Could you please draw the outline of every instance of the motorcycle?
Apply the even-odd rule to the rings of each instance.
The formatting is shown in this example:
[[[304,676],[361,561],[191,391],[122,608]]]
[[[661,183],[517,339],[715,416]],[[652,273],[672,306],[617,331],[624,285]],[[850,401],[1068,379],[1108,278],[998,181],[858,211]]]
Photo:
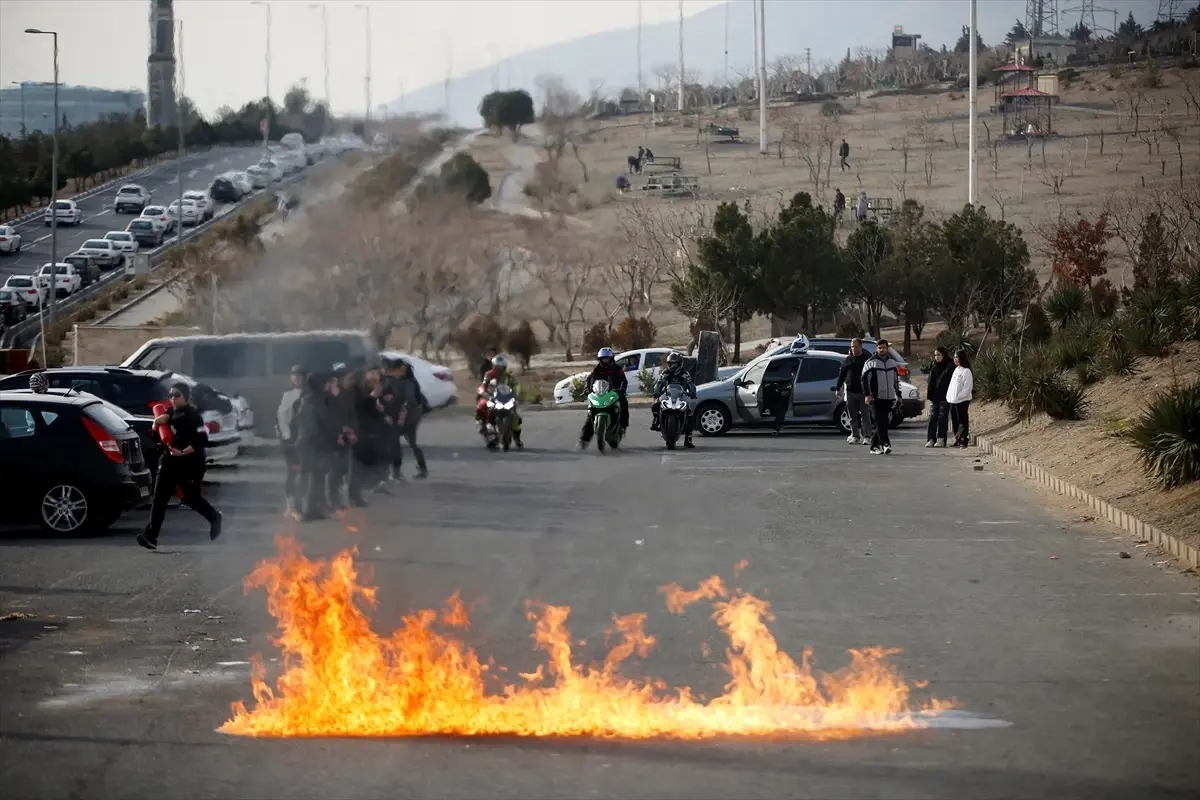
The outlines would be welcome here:
[[[598,450],[603,453],[607,444],[615,450],[619,447],[622,435],[619,423],[620,417],[620,405],[618,393],[612,389],[606,380],[596,380],[587,398],[588,412],[592,417],[595,436]]]
[[[668,450],[674,450],[679,437],[682,433],[689,409],[688,399],[684,392],[683,387],[677,384],[669,384],[666,393],[660,400],[659,413],[661,434]]]
[[[487,400],[487,420],[485,438],[488,449],[494,450],[499,446],[505,453],[510,450],[513,440],[513,429],[514,415],[517,399],[511,387],[505,384],[500,384],[493,387]]]

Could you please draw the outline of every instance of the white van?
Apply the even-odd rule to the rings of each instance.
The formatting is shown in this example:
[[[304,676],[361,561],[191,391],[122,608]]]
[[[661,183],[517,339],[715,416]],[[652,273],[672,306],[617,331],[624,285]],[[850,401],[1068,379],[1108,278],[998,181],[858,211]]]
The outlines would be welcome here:
[[[379,365],[379,352],[371,336],[365,331],[333,330],[296,333],[205,335],[153,339],[144,344],[120,365],[125,368],[167,370],[186,374],[227,394],[243,396],[254,411],[259,435],[275,435],[268,429],[273,423],[280,397],[290,384],[290,373],[293,366],[302,365],[315,372],[330,370],[335,363],[345,363],[350,369]]]

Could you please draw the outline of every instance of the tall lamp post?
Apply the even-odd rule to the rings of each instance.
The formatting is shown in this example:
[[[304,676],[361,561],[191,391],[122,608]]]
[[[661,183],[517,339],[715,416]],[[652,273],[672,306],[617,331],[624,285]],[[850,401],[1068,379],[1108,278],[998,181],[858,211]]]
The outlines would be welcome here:
[[[314,3],[309,6],[312,9],[319,9],[321,13],[321,18],[323,30],[324,44],[324,89],[326,109],[325,123],[331,110],[330,79],[330,42],[327,12],[327,8],[324,3],[318,4]]]
[[[365,90],[365,102],[364,139],[366,139],[366,127],[370,120],[371,110],[371,94],[372,36],[370,7],[362,3],[356,3],[356,8],[362,10],[365,14],[365,42],[366,48],[365,52],[366,60],[364,84]]]
[[[969,79],[969,139],[968,186],[968,203],[974,207],[978,201],[977,132],[976,134],[978,85],[977,68],[977,0],[970,0],[969,21],[969,63],[968,67]]]
[[[47,35],[53,37],[53,104],[52,153],[50,199],[51,235],[51,268],[50,285],[48,293],[49,304],[48,309],[49,321],[52,326],[56,320],[57,266],[57,210],[54,204],[57,198],[58,158],[58,146],[57,137],[59,125],[58,97],[59,91],[58,46],[58,32],[32,28],[26,28],[24,33],[32,35]],[[46,343],[45,338],[46,314],[40,314],[41,322],[41,333],[42,369],[46,368]]]
[[[263,133],[264,150],[266,149],[269,133],[270,91],[271,87],[270,80],[271,50],[271,8],[268,0],[251,0],[251,5],[261,6],[265,9],[266,15],[265,73],[264,117],[262,125]]]

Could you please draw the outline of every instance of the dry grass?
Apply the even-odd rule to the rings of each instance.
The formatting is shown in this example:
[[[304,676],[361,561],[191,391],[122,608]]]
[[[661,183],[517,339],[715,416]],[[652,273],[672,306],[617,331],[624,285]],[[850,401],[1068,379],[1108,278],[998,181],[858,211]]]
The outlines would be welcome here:
[[[1141,359],[1138,374],[1127,378],[1109,377],[1089,390],[1088,397],[1091,404],[1089,420],[1065,422],[1041,418],[1029,424],[1012,424],[1006,410],[996,404],[982,404],[972,411],[974,434],[986,436],[1002,447],[1192,545],[1200,547],[1200,484],[1193,484],[1169,491],[1158,490],[1142,472],[1136,449],[1119,434],[1137,420],[1148,401],[1177,382],[1183,384],[1200,377],[1200,344],[1182,344],[1169,359]]]

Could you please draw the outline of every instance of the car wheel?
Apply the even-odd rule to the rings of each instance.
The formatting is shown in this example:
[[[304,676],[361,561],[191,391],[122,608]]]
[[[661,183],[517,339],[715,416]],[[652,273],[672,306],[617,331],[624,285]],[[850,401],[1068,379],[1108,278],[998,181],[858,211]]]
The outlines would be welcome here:
[[[97,506],[96,501],[89,497],[87,490],[80,484],[68,481],[49,485],[41,495],[40,500],[39,518],[41,526],[47,533],[66,535],[78,533],[85,530],[106,527],[103,523],[107,518]]]
[[[731,418],[729,413],[720,403],[711,402],[701,406],[696,413],[696,424],[702,436],[717,436],[726,434],[731,426]]]
[[[850,415],[847,407],[844,403],[839,405],[835,411],[835,421],[842,434],[846,435],[850,435],[852,431]]]

